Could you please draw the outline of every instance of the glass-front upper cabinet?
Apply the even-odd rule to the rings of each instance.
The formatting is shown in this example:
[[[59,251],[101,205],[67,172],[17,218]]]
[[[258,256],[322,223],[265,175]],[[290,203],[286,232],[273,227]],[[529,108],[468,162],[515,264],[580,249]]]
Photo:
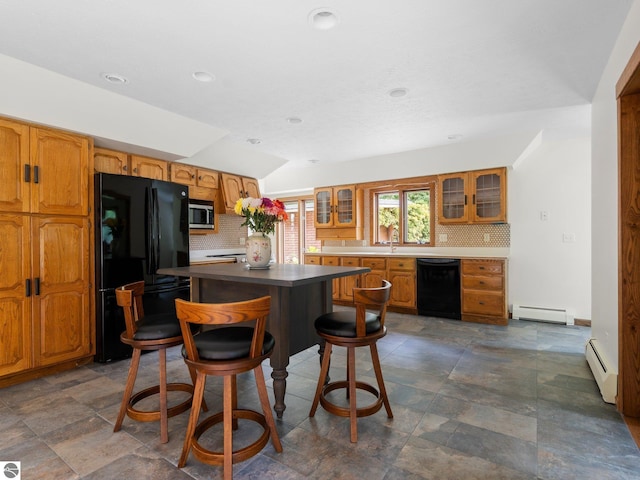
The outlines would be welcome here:
[[[355,198],[355,186],[343,186],[339,187],[334,187],[318,188],[314,190],[315,205],[315,228],[330,227],[353,227],[356,225]]]
[[[453,223],[501,223],[506,222],[506,168],[495,169],[449,174],[439,176],[439,213],[438,222],[442,224]]]

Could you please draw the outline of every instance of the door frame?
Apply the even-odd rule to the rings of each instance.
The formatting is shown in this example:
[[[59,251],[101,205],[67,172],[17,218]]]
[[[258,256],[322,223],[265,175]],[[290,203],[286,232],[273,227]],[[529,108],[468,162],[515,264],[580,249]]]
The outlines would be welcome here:
[[[619,233],[618,240],[618,389],[616,401],[617,408],[624,416],[640,418],[640,267],[640,215],[640,209],[637,204],[637,200],[640,196],[640,130],[640,42],[616,84],[616,92],[618,115],[618,193],[619,197],[618,216]]]

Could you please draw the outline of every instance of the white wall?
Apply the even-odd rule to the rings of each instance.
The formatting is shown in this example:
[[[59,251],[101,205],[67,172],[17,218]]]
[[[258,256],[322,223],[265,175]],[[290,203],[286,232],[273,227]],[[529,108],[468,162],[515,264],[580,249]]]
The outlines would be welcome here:
[[[447,146],[437,147],[373,157],[336,164],[320,164],[304,168],[288,170],[277,170],[263,180],[261,186],[266,194],[284,196],[291,191],[311,190],[315,187],[366,182],[396,178],[403,178],[505,166],[510,166],[537,134],[535,129],[526,132],[479,141],[455,143]]]
[[[615,85],[634,50],[640,41],[640,0],[636,0],[631,8],[600,82],[592,103],[592,223],[594,227],[592,231],[592,335],[600,341],[602,352],[617,369],[618,358],[618,227],[617,108],[615,94]]]
[[[329,166],[316,166],[298,170],[295,176],[271,175],[264,180],[263,192],[271,196],[277,196],[301,186],[326,186],[485,168],[517,165],[508,171],[508,219],[511,226],[511,246],[509,254],[509,303],[571,309],[577,318],[591,320],[591,281],[590,138],[584,132],[561,128],[551,128],[538,135],[532,133],[496,138],[489,141],[460,143],[448,146],[369,158],[346,163],[340,169]],[[563,233],[575,234],[575,243],[563,242]],[[549,220],[545,222],[538,221],[541,209],[549,212]],[[588,125],[590,107],[580,107]]]
[[[546,140],[543,131],[541,144],[524,158],[509,172],[508,181],[509,191],[508,204],[511,229],[511,245],[509,263],[509,301],[513,304],[571,309],[578,319],[591,319],[591,221],[590,188],[591,184],[590,165],[590,138],[586,137],[564,140]],[[575,242],[565,242],[564,234],[575,235]],[[547,220],[541,220],[541,212],[547,212]]]

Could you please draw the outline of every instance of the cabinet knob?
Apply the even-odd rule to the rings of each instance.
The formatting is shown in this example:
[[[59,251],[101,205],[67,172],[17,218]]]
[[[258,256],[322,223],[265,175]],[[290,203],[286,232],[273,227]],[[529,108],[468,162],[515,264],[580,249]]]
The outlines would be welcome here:
[[[195,178],[195,174],[192,174],[191,177],[192,179]]]
[[[127,171],[128,169],[128,168],[126,165],[122,167],[123,172],[124,171]]]

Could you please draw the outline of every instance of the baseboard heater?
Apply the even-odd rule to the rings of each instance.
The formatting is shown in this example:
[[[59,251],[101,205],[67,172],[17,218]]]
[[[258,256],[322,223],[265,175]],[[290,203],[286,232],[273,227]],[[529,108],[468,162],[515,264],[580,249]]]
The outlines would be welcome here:
[[[574,314],[566,309],[549,308],[536,306],[513,305],[512,318],[514,319],[539,321],[564,324],[569,325],[574,325]]]
[[[605,402],[614,404],[617,393],[617,373],[611,366],[606,358],[602,353],[597,340],[593,338],[586,343],[585,350],[585,356],[588,363]]]

